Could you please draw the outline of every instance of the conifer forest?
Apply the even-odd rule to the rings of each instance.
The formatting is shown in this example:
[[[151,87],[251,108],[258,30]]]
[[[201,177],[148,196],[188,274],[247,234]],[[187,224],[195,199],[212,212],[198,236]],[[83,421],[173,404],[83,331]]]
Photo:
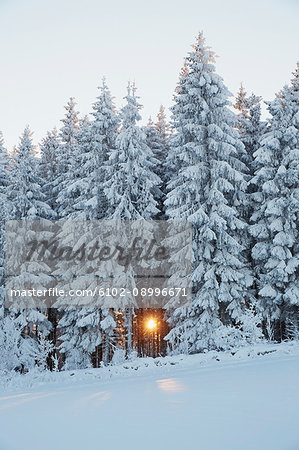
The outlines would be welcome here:
[[[246,89],[246,73],[235,97],[231,94],[217,68],[217,59],[200,31],[186,54],[177,82],[171,108],[161,106],[154,117],[142,117],[142,99],[139,95],[138,81],[123,81],[125,96],[119,109],[109,86],[109,77],[99,79],[98,93],[87,115],[81,115],[79,102],[73,96],[66,102],[64,117],[57,117],[58,127],[48,131],[37,145],[30,127],[26,127],[13,148],[8,149],[4,132],[0,134],[0,374],[6,387],[17,386],[24,397],[24,401],[58,393],[41,386],[36,394],[27,393],[35,383],[74,383],[79,393],[83,383],[105,383],[95,391],[90,389],[72,408],[84,409],[89,400],[87,433],[84,438],[75,431],[76,441],[58,436],[59,443],[52,442],[49,431],[41,450],[53,449],[150,448],[150,443],[136,444],[142,437],[137,429],[134,444],[122,443],[121,436],[134,424],[134,403],[143,411],[143,419],[154,431],[157,427],[154,417],[165,417],[178,428],[169,438],[162,433],[157,448],[219,450],[256,449],[287,450],[299,448],[295,430],[291,441],[279,447],[278,427],[292,424],[293,412],[281,408],[277,417],[286,417],[284,425],[262,408],[287,399],[274,386],[276,361],[281,361],[279,383],[287,390],[287,377],[299,372],[292,366],[298,360],[299,324],[299,64],[296,60],[287,85],[277,86],[275,98],[267,99]],[[185,223],[190,231],[189,303],[176,302],[175,289],[186,292],[182,278],[168,289],[167,301],[162,301],[165,289],[148,287],[137,290],[131,266],[125,268],[126,287],[157,296],[155,304],[126,304],[115,287],[114,303],[88,304],[79,298],[79,275],[88,274],[98,280],[102,272],[92,257],[75,268],[73,260],[55,260],[44,279],[52,283],[58,273],[74,278],[73,305],[66,305],[58,290],[51,283],[52,304],[41,297],[38,306],[8,302],[8,290],[16,289],[22,298],[22,289],[41,285],[46,263],[17,262],[22,252],[22,238],[30,240],[41,223],[61,234],[77,257],[82,242],[92,242],[91,232],[115,226],[122,239],[138,224],[169,232],[162,242],[171,242],[173,252],[167,269],[184,270],[186,253],[181,228],[173,229],[171,224]],[[225,413],[216,421],[220,403],[230,411],[239,411],[238,394],[231,393],[228,401],[221,386],[235,385],[239,393],[242,379],[247,388],[242,401],[253,415],[264,415],[257,424],[264,423],[273,430],[268,448],[267,433],[259,432],[259,441],[244,440],[246,415],[235,418],[241,438],[229,441]],[[141,388],[141,379],[132,378],[137,393],[127,396],[117,383],[108,386],[109,379],[144,374],[155,378],[158,392]],[[202,442],[186,430],[187,423],[180,414],[189,415],[188,407],[180,404],[190,404],[190,426],[196,429],[203,420]],[[2,443],[0,433],[0,450],[36,448],[28,434],[23,447]],[[112,424],[120,401],[127,415],[116,423],[118,434],[113,438]],[[142,283],[158,279],[160,269],[153,265]],[[152,411],[157,400],[157,416],[150,416],[139,403],[142,397]],[[251,411],[251,406],[259,385],[265,394]],[[8,272],[9,245],[13,245],[12,261],[17,271]],[[264,358],[265,372],[260,372],[258,358]],[[207,394],[210,384],[216,391],[214,399]],[[47,399],[46,416],[52,410],[51,401]],[[206,418],[211,416],[217,411],[214,425]],[[100,403],[109,409],[99,414]],[[206,405],[206,414],[199,412],[202,404]],[[214,435],[214,426],[220,426],[218,434]],[[74,426],[66,422],[68,431]],[[124,386],[130,389],[129,378]],[[215,442],[220,433],[223,440]]]
[[[179,77],[169,124],[163,105],[154,119],[150,118],[146,126],[140,125],[140,100],[134,83],[129,83],[124,107],[117,112],[105,78],[103,80],[89,116],[80,118],[75,99],[71,97],[66,106],[60,129],[49,130],[37,149],[32,142],[32,132],[27,126],[12,153],[6,152],[4,139],[1,135],[1,250],[2,272],[1,346],[6,349],[0,360],[2,370],[28,370],[35,365],[42,368],[77,369],[110,364],[116,351],[129,358],[129,352],[135,352],[140,356],[162,356],[181,353],[196,353],[208,350],[226,350],[264,339],[277,342],[299,338],[299,183],[299,66],[295,67],[289,81],[267,105],[269,116],[266,121],[261,119],[261,97],[247,93],[242,84],[236,98],[232,99],[222,79],[216,72],[214,54],[200,33],[187,56]],[[126,220],[156,220],[183,219],[192,223],[193,236],[192,285],[192,305],[187,307],[132,310],[129,324],[125,319],[125,311],[103,308],[96,311],[53,308],[42,310],[8,310],[4,306],[5,221],[9,219],[18,220],[48,219],[81,220],[115,219]],[[159,322],[159,327],[153,330],[149,347],[143,323],[148,316]]]

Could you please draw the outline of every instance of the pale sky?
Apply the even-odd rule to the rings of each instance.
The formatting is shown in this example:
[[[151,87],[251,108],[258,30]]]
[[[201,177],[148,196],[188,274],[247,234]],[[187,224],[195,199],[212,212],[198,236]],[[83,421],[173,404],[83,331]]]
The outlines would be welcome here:
[[[219,57],[216,66],[219,73],[232,93],[236,93],[242,80],[248,93],[254,92],[269,101],[289,81],[299,58],[299,0],[107,0],[0,0],[0,41],[1,45],[0,86],[0,126],[9,149],[16,144],[25,126],[29,124],[34,133],[35,144],[54,126],[59,126],[64,113],[64,106],[71,95],[75,97],[82,116],[91,111],[91,105],[98,93],[96,88],[104,75],[118,106],[122,106],[128,80],[135,81],[144,107],[142,113],[145,123],[150,115],[155,116],[161,103],[169,108],[183,61],[198,32],[203,31],[208,43]]]

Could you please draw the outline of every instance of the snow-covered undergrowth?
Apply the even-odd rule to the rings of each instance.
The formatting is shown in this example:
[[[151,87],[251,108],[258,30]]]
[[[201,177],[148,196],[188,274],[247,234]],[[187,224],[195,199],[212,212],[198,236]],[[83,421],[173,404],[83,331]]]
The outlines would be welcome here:
[[[205,353],[190,355],[181,355],[153,358],[149,357],[145,358],[137,358],[117,365],[113,365],[96,369],[74,370],[58,372],[40,371],[34,370],[26,374],[12,373],[0,373],[0,389],[3,391],[17,391],[27,388],[43,386],[50,384],[63,384],[92,383],[101,380],[105,381],[111,379],[127,377],[135,377],[151,375],[163,376],[173,370],[178,371],[181,369],[197,369],[201,367],[207,367],[231,364],[249,361],[255,359],[269,359],[280,358],[287,355],[297,357],[299,357],[299,341],[291,341],[293,342],[275,343],[262,343],[257,345],[244,347],[224,352],[212,351]]]

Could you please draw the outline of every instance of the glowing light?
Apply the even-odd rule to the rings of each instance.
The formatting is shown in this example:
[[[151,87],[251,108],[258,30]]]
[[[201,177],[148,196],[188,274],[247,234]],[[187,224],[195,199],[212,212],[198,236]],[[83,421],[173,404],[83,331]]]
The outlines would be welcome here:
[[[157,326],[157,322],[153,319],[149,319],[146,324],[146,327],[150,330],[152,330],[156,328]]]

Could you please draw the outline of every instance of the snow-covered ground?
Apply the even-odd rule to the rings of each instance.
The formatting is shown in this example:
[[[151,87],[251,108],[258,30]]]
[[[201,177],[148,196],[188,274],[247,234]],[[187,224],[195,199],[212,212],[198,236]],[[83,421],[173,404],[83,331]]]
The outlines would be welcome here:
[[[94,449],[151,450],[294,450],[299,450],[299,344],[265,345],[244,349],[231,353],[210,353],[199,355],[137,360],[113,367],[41,375],[33,374],[18,376],[2,385],[0,395],[0,450],[90,450]]]

